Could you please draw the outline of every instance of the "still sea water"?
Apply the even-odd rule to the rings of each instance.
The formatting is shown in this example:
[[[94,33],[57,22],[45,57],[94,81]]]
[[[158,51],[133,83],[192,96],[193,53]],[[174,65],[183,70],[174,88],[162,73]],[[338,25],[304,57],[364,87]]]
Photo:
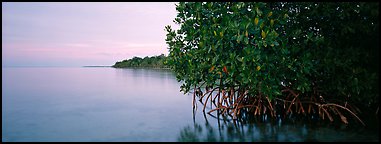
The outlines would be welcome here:
[[[379,134],[378,125],[366,126],[350,126],[325,123],[295,122],[288,122],[279,120],[274,122],[266,122],[260,121],[252,123],[246,122],[234,122],[230,120],[219,120],[213,116],[202,113],[202,107],[199,102],[197,111],[193,114],[192,109],[192,96],[179,92],[181,83],[176,81],[175,76],[170,70],[154,69],[117,69],[109,67],[89,67],[67,68],[47,67],[33,68],[29,67],[9,68],[2,67],[2,141],[130,141],[254,141],[371,141],[375,142],[379,141]]]

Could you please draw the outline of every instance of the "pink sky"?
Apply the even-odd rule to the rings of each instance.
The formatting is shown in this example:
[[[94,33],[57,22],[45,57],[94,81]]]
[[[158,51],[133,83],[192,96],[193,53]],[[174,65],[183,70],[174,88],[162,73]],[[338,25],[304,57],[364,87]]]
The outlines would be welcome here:
[[[178,26],[173,21],[177,13],[175,7],[175,3],[164,2],[156,3],[151,2],[137,3],[128,2],[118,3],[114,2],[110,3],[27,3],[6,3],[2,2],[2,66],[72,66],[95,65],[111,65],[116,62],[136,56],[143,57],[164,54],[168,54],[167,46],[165,42],[166,32],[163,28],[167,25],[171,25],[175,30]]]

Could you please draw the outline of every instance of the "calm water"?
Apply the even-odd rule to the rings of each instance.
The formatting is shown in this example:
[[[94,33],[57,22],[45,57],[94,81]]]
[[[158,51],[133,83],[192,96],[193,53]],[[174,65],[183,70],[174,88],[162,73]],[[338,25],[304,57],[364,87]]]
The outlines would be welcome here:
[[[179,92],[180,83],[176,81],[174,74],[168,70],[142,69],[118,69],[104,68],[2,68],[2,141],[379,141],[378,128],[364,127],[350,127],[343,125],[322,124],[293,122],[259,122],[253,123],[218,120],[212,116],[202,114],[200,106],[193,118],[192,109],[192,97]]]

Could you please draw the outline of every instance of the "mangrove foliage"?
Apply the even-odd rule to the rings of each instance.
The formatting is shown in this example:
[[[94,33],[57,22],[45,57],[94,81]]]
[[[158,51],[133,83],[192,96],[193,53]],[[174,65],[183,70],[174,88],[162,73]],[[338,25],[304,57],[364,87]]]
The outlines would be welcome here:
[[[243,114],[262,115],[268,115],[273,118],[296,114],[304,116],[312,115],[332,121],[337,118],[346,124],[351,120],[364,124],[359,116],[364,108],[371,108],[372,112],[378,111],[379,95],[378,91],[379,53],[379,30],[378,3],[351,2],[339,3],[285,2],[274,2],[270,3],[254,2],[247,3],[239,2],[181,2],[176,6],[177,16],[173,21],[181,27],[175,31],[169,26],[165,27],[167,34],[166,41],[168,45],[169,53],[167,60],[168,65],[176,74],[177,80],[184,82],[180,89],[185,93],[193,93],[193,109],[197,108],[197,99],[201,102],[203,111],[208,107],[207,113],[220,115],[236,119]]]

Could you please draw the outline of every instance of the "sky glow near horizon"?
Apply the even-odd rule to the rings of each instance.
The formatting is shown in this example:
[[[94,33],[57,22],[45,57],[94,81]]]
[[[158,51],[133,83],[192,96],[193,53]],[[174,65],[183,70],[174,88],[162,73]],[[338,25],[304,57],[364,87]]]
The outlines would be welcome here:
[[[163,2],[156,3],[152,2],[136,3],[129,2],[95,3],[79,2],[51,3],[22,3],[2,2],[2,67],[15,66],[73,66],[96,65],[112,65],[117,61],[131,58],[135,56],[141,57],[168,54],[167,44],[165,43],[166,33],[164,29],[166,25],[171,25],[173,29],[179,28],[173,21],[177,14],[175,7],[175,3]]]

